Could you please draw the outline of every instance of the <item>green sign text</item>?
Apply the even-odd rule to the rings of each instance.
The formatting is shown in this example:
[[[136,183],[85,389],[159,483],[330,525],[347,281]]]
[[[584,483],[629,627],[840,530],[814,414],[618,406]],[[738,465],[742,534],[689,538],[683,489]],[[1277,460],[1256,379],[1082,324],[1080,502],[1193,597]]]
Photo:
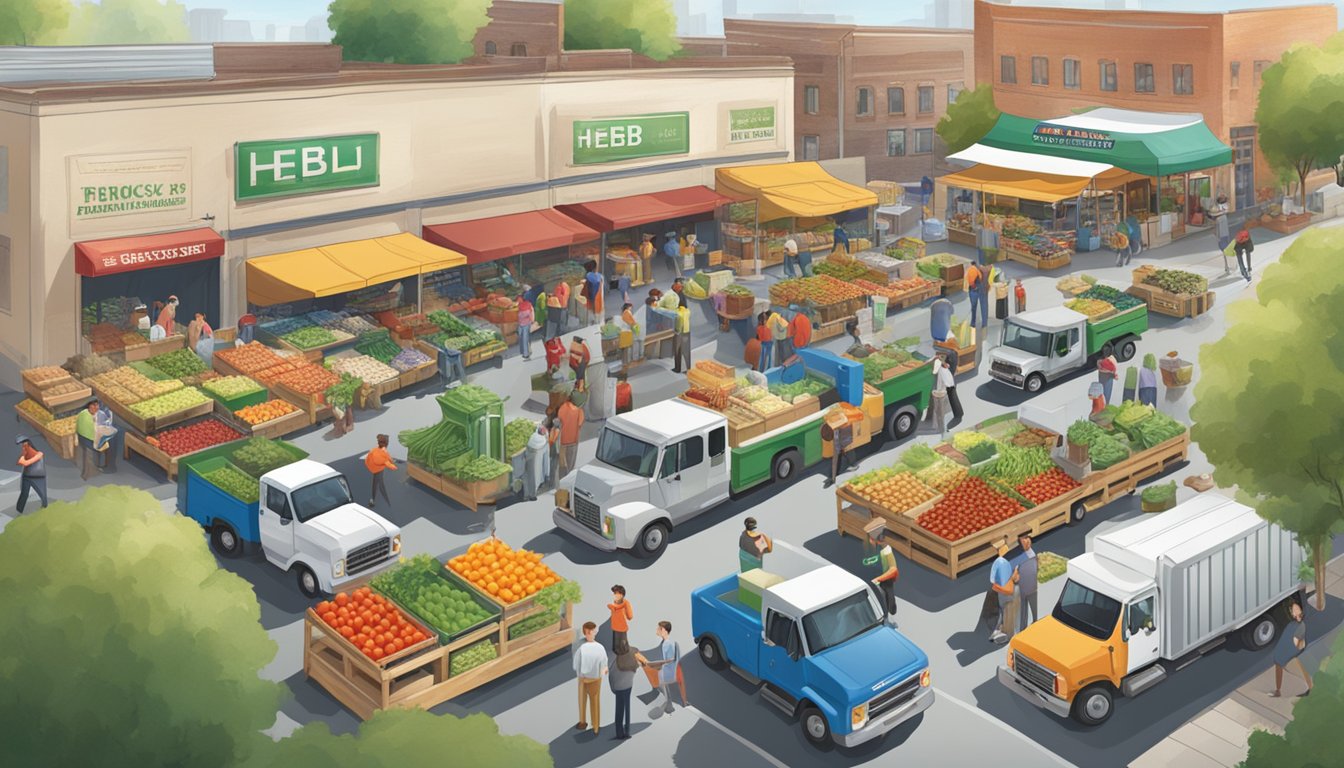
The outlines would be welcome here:
[[[735,143],[776,139],[776,118],[775,107],[766,107],[729,110],[729,143]]]
[[[573,165],[582,165],[606,163],[665,155],[685,154],[689,152],[689,112],[669,113],[575,121],[573,127]]]
[[[235,198],[240,201],[259,198],[290,196],[379,185],[379,134],[372,133],[317,138],[248,142],[235,144]]]

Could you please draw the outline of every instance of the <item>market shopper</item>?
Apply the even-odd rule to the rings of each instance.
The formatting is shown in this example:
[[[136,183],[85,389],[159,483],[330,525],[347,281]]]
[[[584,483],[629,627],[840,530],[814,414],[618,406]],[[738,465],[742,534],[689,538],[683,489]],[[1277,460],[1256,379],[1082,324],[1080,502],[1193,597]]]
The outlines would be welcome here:
[[[789,323],[778,311],[769,311],[767,321],[767,325],[770,331],[774,349],[773,355],[777,366],[783,366],[792,356],[792,351],[789,342]]]
[[[615,394],[615,411],[617,415],[629,412],[633,409],[633,395],[631,386],[628,382],[628,375],[623,371],[617,375],[617,384]]]
[[[558,413],[560,429],[559,441],[560,445],[559,454],[560,463],[559,472],[561,479],[576,468],[577,449],[584,418],[583,410],[575,402],[575,396],[571,394],[570,398],[560,406]]]
[[[104,455],[103,468],[105,472],[116,473],[116,460],[118,455],[120,431],[114,424],[114,417],[110,409],[100,408],[95,415],[95,449]]]
[[[990,287],[990,267],[980,266],[974,263],[966,264],[964,276],[970,304],[971,327],[987,327],[989,310],[988,298]],[[977,324],[977,315],[979,319]]]
[[[1103,390],[1106,404],[1110,404],[1112,397],[1115,382],[1118,377],[1118,362],[1113,355],[1106,355],[1098,360],[1097,364],[1098,378]]]
[[[530,360],[531,350],[531,338],[532,326],[535,321],[535,311],[533,305],[525,294],[518,299],[518,327],[519,351],[523,360]]]
[[[387,449],[390,441],[389,436],[385,434],[377,434],[376,439],[376,447],[365,456],[365,464],[371,475],[371,491],[369,507],[374,508],[376,498],[380,494],[389,507],[391,503],[386,490],[383,471],[397,471],[397,467],[391,458]]]
[[[786,278],[793,278],[798,276],[798,247],[797,242],[792,238],[788,238],[783,245],[783,271]]]
[[[1156,356],[1152,353],[1147,353],[1144,358],[1142,366],[1139,370],[1138,381],[1138,396],[1140,403],[1155,407],[1157,403],[1157,367]]]
[[[590,259],[584,264],[585,274],[583,290],[590,322],[601,316],[604,310],[603,276],[598,270],[597,261]]]
[[[612,652],[618,655],[629,650],[628,635],[629,623],[633,618],[633,610],[631,604],[626,598],[626,590],[623,585],[618,584],[611,586],[612,601],[606,606],[611,616],[610,625],[612,636]]]
[[[530,501],[536,501],[539,490],[544,484],[549,474],[548,457],[549,442],[547,426],[539,424],[536,431],[530,436],[525,446],[525,453],[523,481],[524,499]]]
[[[1127,227],[1122,220],[1117,218],[1115,228],[1110,238],[1110,245],[1116,254],[1117,259],[1116,266],[1119,267],[1129,263],[1131,256],[1129,237],[1125,231]]]
[[[1018,576],[1017,586],[1019,607],[1018,629],[1022,630],[1039,619],[1037,595],[1038,583],[1038,562],[1036,554],[1032,547],[1032,538],[1029,533],[1019,535],[1018,542],[1022,551],[1011,562]],[[1032,618],[1028,622],[1028,612]]]
[[[853,441],[853,425],[842,413],[843,423],[835,426],[824,420],[821,429],[821,436],[823,441],[828,441],[832,443],[831,472],[829,479],[823,483],[823,488],[829,488],[835,485],[839,472],[849,468],[847,461],[848,450]]]
[[[1216,197],[1215,203],[1206,209],[1206,213],[1213,223],[1219,251],[1223,254],[1224,274],[1230,274],[1231,270],[1227,255],[1226,250],[1231,241],[1228,218],[1229,209],[1227,195],[1221,194]]]
[[[563,279],[556,282],[554,290],[547,296],[547,338],[553,338],[564,333],[567,328],[568,310],[571,293],[569,285]]]
[[[548,446],[547,451],[547,472],[549,487],[553,490],[558,487],[560,456],[560,445],[559,440],[561,432],[559,420],[555,413],[551,412],[547,416],[545,422]]]
[[[81,468],[81,479],[87,481],[94,470],[98,468],[95,456],[97,435],[96,430],[96,415],[99,409],[99,404],[95,399],[87,403],[85,409],[80,412],[76,418],[76,432],[82,455]]]
[[[674,327],[673,346],[674,362],[673,373],[689,372],[691,365],[692,346],[691,337],[691,320],[689,308],[682,306],[676,310],[676,317]]]
[[[799,307],[795,305],[790,307],[792,314],[789,324],[788,334],[793,354],[809,345],[812,337],[813,328],[810,318]]]
[[[26,505],[30,491],[35,492],[41,501],[41,506],[45,509],[48,505],[44,453],[36,449],[28,436],[21,435],[15,440],[20,449],[20,455],[16,462],[21,468],[20,492],[16,506],[16,514],[22,514]]]
[[[640,262],[640,279],[641,284],[648,284],[653,282],[653,273],[652,262],[655,251],[653,243],[654,236],[651,232],[642,234],[642,241],[638,249],[638,254]]]
[[[747,517],[744,522],[744,529],[739,538],[739,563],[741,572],[763,568],[763,556],[772,550],[772,541],[768,536],[757,530],[757,520],[753,517]]]
[[[676,296],[678,307],[684,307],[688,306],[688,300],[684,291],[684,283],[683,278],[678,277],[673,280],[671,288],[671,293]]]
[[[838,216],[833,219],[834,229],[833,231],[834,251],[839,251],[845,254],[851,253],[850,240],[848,234],[842,225],[840,218]]]
[[[773,336],[767,324],[768,314],[762,311],[757,317],[756,338],[759,342],[760,348],[757,371],[765,371],[772,367]]]
[[[670,692],[671,686],[677,682],[680,662],[680,653],[678,644],[670,638],[672,626],[668,620],[658,621],[656,633],[660,641],[659,649],[660,659],[649,663],[657,669],[661,697],[649,712],[652,717],[661,708],[665,714],[671,714],[674,710]]]
[[[1240,272],[1248,283],[1251,279],[1251,257],[1254,247],[1249,229],[1244,226],[1238,232],[1235,239],[1234,250]]]
[[[678,278],[682,277],[682,259],[681,248],[676,231],[671,231],[666,234],[663,248],[663,252],[670,263],[673,275]]]
[[[899,571],[893,550],[890,545],[883,542],[878,534],[871,534],[870,539],[871,545],[878,548],[878,563],[881,570],[880,574],[871,581],[882,590],[884,601],[884,608],[888,616],[894,616],[897,611],[895,592],[896,581],[899,577]]]
[[[636,672],[640,669],[635,650],[629,648],[627,643],[626,651],[617,654],[608,674],[609,684],[615,698],[615,706],[614,727],[616,731],[615,740],[630,739],[631,698]]]
[[[1021,313],[1026,311],[1026,293],[1022,278],[1016,278],[1014,289],[1015,299],[1015,313]]]
[[[860,337],[858,321],[854,320],[849,320],[845,326],[845,330],[851,338],[852,343],[845,353],[849,357],[861,360],[869,356],[871,351],[866,343]]]
[[[255,333],[255,329],[258,321],[255,315],[250,313],[246,313],[239,318],[237,325],[237,341],[240,345],[249,343],[253,340]]]
[[[945,380],[941,375],[944,366],[942,357],[935,357],[932,364],[934,382],[928,411],[925,419],[925,423],[935,427],[938,435],[945,436],[947,428],[947,418],[950,408],[946,388]]]
[[[210,365],[212,360],[214,344],[213,335],[213,330],[206,319],[203,313],[197,312],[188,327],[188,340],[189,346],[201,360]]]
[[[576,730],[583,731],[589,727],[589,722],[585,717],[585,705],[590,716],[592,728],[595,735],[600,732],[600,720],[601,678],[608,673],[607,652],[595,639],[597,625],[590,621],[583,624],[582,631],[584,641],[575,652],[573,658],[573,667],[579,682],[579,722],[575,725]]]
[[[935,373],[943,390],[946,395],[953,419],[947,424],[947,429],[953,429],[961,423],[964,415],[964,411],[957,392],[955,378],[946,355],[939,354],[936,359]]]
[[[1007,557],[1009,547],[1007,539],[1000,539],[996,545],[998,555],[991,567],[990,588],[996,600],[997,610],[989,640],[997,644],[1006,643],[1012,632],[1005,632],[1004,628],[1011,622],[1015,622],[1015,617],[1011,616],[1009,609],[1015,596],[1018,576]]]
[[[1313,686],[1312,679],[1300,657],[1307,645],[1303,609],[1301,603],[1294,599],[1289,608],[1291,620],[1280,636],[1273,653],[1273,660],[1275,675],[1275,688],[1269,695],[1273,697],[1280,697],[1284,670],[1291,661],[1296,660],[1306,685],[1306,690],[1297,696],[1300,698],[1309,695]]]
[[[582,338],[576,335],[572,340],[568,353],[568,359],[569,365],[576,375],[575,386],[576,391],[586,391],[586,372],[591,359],[591,352]]]
[[[626,327],[625,332],[629,334],[628,341],[623,333],[620,343],[622,362],[628,366],[632,360],[642,356],[641,327],[635,317],[632,304],[625,302],[622,308],[621,318]]]

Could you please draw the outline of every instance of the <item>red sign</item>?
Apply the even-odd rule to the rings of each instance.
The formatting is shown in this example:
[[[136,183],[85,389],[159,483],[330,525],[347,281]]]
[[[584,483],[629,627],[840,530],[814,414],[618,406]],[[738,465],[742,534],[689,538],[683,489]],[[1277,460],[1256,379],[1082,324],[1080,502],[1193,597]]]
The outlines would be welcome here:
[[[225,253],[225,240],[210,227],[181,231],[141,236],[90,241],[76,244],[76,273],[88,277],[95,277],[129,271],[220,257]]]

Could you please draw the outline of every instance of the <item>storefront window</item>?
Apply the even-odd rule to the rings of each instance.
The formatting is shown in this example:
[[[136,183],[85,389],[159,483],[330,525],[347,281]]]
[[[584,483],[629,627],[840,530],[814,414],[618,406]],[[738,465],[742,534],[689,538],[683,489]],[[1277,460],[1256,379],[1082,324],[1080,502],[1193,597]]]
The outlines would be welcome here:
[[[1012,56],[1000,56],[1000,79],[1003,84],[1017,84],[1016,67],[1016,58]]]
[[[172,295],[179,299],[173,318],[174,335],[184,334],[186,326],[197,312],[201,312],[212,326],[219,326],[219,259],[208,259],[200,261],[111,274],[95,277],[81,277],[81,332],[95,353],[122,352],[126,346],[139,344],[149,340],[151,326],[159,323],[161,313]]]
[[[562,280],[570,286],[572,294],[576,297],[587,273],[583,266],[588,260],[598,261],[600,271],[599,244],[595,242],[525,254],[521,258],[521,282],[533,286],[542,285],[548,290]],[[515,286],[508,290],[497,290],[505,295],[516,296],[522,291]]]

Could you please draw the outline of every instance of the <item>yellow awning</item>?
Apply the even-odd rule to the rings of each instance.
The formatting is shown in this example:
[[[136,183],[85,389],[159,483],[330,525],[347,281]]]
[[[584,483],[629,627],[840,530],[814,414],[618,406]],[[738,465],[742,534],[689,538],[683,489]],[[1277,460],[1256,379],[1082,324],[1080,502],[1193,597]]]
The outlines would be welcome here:
[[[782,218],[795,217],[806,218],[827,216],[859,208],[877,206],[877,195],[871,191],[836,179],[814,162],[791,163],[723,168],[716,169],[716,192],[740,200],[752,199],[758,202],[758,221],[764,222]]]
[[[466,264],[466,257],[455,251],[430,244],[408,233],[343,243],[255,258],[245,262],[249,304],[267,306],[335,295],[402,278]]]
[[[1035,173],[980,164],[960,172],[942,176],[937,179],[938,183],[951,187],[980,191],[990,194],[1016,197],[1045,202],[1054,202],[1076,197],[1092,182],[1090,178]]]
[[[1112,190],[1136,181],[1147,180],[1151,177],[1149,177],[1117,167],[1099,174],[1095,178],[1098,190]]]

